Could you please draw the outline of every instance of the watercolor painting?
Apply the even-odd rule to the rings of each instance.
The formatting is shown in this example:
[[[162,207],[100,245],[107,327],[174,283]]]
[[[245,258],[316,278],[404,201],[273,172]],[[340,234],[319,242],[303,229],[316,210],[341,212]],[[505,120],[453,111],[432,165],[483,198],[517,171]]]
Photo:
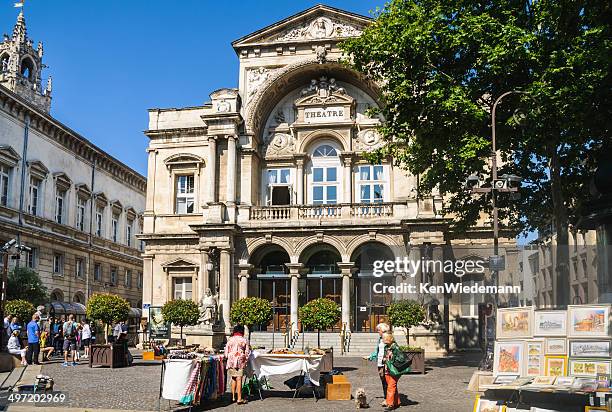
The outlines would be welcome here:
[[[534,314],[534,336],[565,336],[567,332],[567,311],[563,310],[557,311],[536,311]]]
[[[498,338],[502,339],[507,338],[528,338],[532,337],[533,321],[533,307],[522,307],[520,308],[507,308],[498,310],[497,325]]]
[[[524,346],[523,342],[516,341],[506,342],[500,342],[498,341],[495,346],[494,359],[494,375],[522,375],[523,367],[522,368]]]
[[[569,324],[568,331],[568,336],[573,337],[607,337],[609,334],[609,314],[610,308],[607,306],[568,306],[568,313]]]

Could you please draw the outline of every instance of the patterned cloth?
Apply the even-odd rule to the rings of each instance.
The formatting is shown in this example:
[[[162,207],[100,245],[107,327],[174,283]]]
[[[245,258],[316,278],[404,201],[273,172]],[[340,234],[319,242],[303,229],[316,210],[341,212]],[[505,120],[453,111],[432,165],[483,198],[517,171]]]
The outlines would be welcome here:
[[[225,351],[224,352],[227,358],[227,363],[226,368],[241,369],[245,368],[251,352],[251,348],[247,340],[243,336],[237,335],[233,335],[228,341],[225,347]]]
[[[189,378],[188,383],[185,389],[179,402],[184,405],[188,405],[193,402],[196,394],[196,390],[199,385],[201,366],[201,362],[196,362]]]

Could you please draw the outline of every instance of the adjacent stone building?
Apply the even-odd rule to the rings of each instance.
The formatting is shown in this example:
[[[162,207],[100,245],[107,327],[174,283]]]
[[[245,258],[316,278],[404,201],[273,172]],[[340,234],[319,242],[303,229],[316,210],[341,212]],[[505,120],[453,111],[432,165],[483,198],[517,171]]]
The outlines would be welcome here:
[[[236,40],[232,45],[239,59],[238,89],[222,88],[210,94],[210,102],[197,107],[150,109],[147,135],[150,139],[146,209],[144,213],[144,303],[159,307],[174,297],[200,300],[208,288],[219,295],[220,328],[228,333],[230,304],[240,297],[257,296],[270,300],[274,307],[274,319],[263,331],[300,331],[298,307],[313,299],[326,296],[342,306],[342,319],[333,331],[349,330],[356,334],[373,332],[377,323],[386,320],[385,312],[393,294],[375,292],[374,284],[393,285],[403,282],[431,282],[432,286],[459,279],[436,271],[420,271],[415,278],[393,274],[379,278],[372,274],[372,261],[399,257],[486,260],[491,253],[491,227],[487,222],[458,239],[450,232],[448,216],[442,214],[442,196],[418,197],[418,179],[387,159],[380,166],[368,163],[362,154],[382,144],[376,129],[382,119],[370,116],[368,109],[379,106],[379,86],[341,63],[340,40],[359,35],[371,19],[321,4]],[[395,296],[416,298],[429,305],[432,325],[429,329],[414,328],[416,335],[432,339],[437,343],[428,347],[434,352],[476,344],[478,308],[484,297],[477,294],[403,294]],[[502,253],[517,254],[514,240],[501,239]],[[464,277],[464,283],[484,282],[489,270],[479,277]],[[452,338],[456,331],[467,336]]]
[[[5,36],[0,48],[0,244],[14,238],[33,250],[10,264],[30,267],[39,273],[50,294],[51,301],[85,303],[88,297],[94,292],[111,292],[125,297],[133,307],[141,308],[142,302],[142,242],[135,237],[141,232],[146,186],[145,178],[54,118],[49,114],[52,90],[51,77],[42,88],[43,47],[41,42],[35,49],[27,35],[25,17],[21,12],[12,34]]]

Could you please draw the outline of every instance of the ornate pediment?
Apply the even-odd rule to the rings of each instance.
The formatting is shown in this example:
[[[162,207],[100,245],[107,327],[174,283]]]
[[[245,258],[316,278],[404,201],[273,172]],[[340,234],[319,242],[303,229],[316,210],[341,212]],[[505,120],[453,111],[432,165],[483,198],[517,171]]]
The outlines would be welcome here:
[[[337,84],[334,78],[321,77],[320,79],[313,79],[308,86],[302,89],[300,93],[300,98],[295,102],[296,106],[326,105],[331,103],[338,104],[351,104],[354,99],[347,94],[345,89]]]
[[[237,49],[243,46],[256,44],[298,42],[307,42],[326,39],[340,39],[359,36],[363,30],[372,20],[368,17],[323,5],[318,5],[241,38],[233,42],[233,46]]]

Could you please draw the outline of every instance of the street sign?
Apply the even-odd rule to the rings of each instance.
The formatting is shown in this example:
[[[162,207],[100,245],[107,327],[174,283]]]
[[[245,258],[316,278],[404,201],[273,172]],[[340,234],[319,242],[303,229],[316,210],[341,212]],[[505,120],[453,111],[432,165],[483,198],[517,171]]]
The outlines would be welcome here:
[[[151,304],[145,303],[144,305],[143,303],[142,309],[145,310],[150,308]]]
[[[489,257],[489,266],[490,270],[495,271],[501,271],[505,270],[505,256],[494,255]]]

